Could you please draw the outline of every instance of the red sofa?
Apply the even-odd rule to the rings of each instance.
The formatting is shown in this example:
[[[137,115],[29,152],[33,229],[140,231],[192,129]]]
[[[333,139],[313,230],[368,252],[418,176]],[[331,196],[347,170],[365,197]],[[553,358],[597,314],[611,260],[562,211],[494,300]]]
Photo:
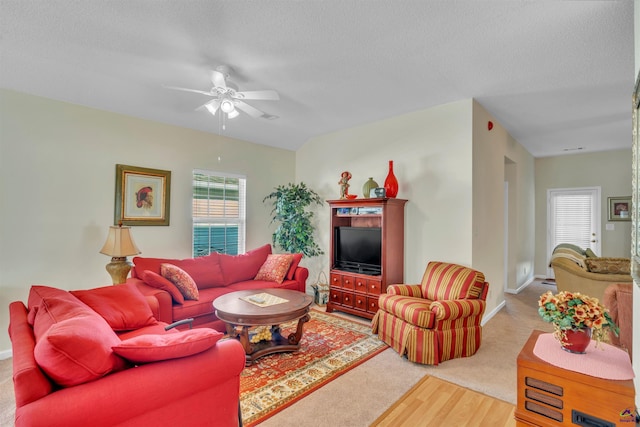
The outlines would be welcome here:
[[[239,378],[245,364],[245,353],[237,340],[220,340],[223,334],[208,328],[179,331],[175,329],[165,330],[167,324],[156,320],[157,307],[155,298],[145,298],[135,285],[124,284],[83,291],[65,291],[44,286],[32,286],[27,306],[21,301],[11,302],[9,332],[13,349],[13,375],[16,403],[15,426],[22,426],[170,426],[184,425],[239,426]]]
[[[144,295],[155,298],[158,309],[158,320],[171,323],[190,318],[194,319],[193,326],[201,326],[210,327],[222,332],[226,331],[224,323],[216,317],[212,303],[217,297],[234,291],[251,289],[280,288],[305,292],[309,273],[307,268],[298,266],[303,254],[287,255],[273,255],[271,245],[267,244],[243,254],[235,256],[217,253],[197,258],[177,259],[133,257],[134,266],[131,271],[131,277],[126,281],[136,285]],[[170,264],[178,267],[188,274],[198,288],[198,300],[186,299],[171,281],[161,275],[161,264]],[[261,279],[259,275],[268,260],[275,257],[291,257],[290,262],[282,281]]]

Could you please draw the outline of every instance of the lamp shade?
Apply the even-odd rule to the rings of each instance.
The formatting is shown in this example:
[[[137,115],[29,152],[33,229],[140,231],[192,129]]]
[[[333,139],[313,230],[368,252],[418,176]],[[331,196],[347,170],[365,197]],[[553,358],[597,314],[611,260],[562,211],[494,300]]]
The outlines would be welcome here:
[[[113,257],[123,257],[140,254],[141,252],[137,247],[130,233],[130,227],[126,226],[110,226],[106,242],[100,252],[101,253]]]

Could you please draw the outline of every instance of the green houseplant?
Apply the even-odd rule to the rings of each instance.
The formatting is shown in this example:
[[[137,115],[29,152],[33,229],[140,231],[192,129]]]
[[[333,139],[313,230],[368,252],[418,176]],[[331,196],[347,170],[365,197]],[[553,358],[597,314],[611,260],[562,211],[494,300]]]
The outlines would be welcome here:
[[[312,204],[320,205],[324,203],[318,194],[301,182],[296,184],[279,185],[275,190],[264,198],[263,202],[270,201],[273,205],[271,223],[275,222],[279,224],[273,235],[273,244],[290,253],[302,253],[308,257],[320,255],[324,253],[313,239],[314,228],[311,221],[314,214],[304,210]]]

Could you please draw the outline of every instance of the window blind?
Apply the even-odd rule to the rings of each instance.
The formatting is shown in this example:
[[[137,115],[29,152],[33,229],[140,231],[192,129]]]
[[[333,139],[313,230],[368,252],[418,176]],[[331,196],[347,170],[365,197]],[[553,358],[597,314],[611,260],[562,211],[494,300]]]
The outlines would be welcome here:
[[[205,170],[193,170],[193,177],[192,218],[193,228],[193,257],[206,256],[213,252],[218,252],[233,255],[245,252],[246,206],[246,180],[244,176],[226,174]]]
[[[553,193],[551,197],[552,218],[554,218],[553,230],[555,238],[552,248],[561,243],[569,243],[574,244],[582,248],[589,248],[591,245],[592,220],[593,216],[592,207],[592,198],[591,194],[582,194],[578,192],[572,193]]]

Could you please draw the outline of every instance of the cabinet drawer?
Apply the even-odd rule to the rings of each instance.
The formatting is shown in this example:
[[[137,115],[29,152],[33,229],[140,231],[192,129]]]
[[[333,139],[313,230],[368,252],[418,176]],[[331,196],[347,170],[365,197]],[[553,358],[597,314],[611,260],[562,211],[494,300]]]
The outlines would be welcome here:
[[[367,298],[365,295],[361,294],[354,294],[354,307],[361,310],[366,311],[367,311]]]
[[[347,292],[343,292],[342,295],[342,305],[345,306],[353,307],[355,298],[353,293]]]
[[[329,299],[332,303],[341,304],[342,302],[342,292],[334,289],[330,289],[329,294]]]
[[[366,300],[367,300],[367,304],[366,311],[370,312],[371,313],[375,313],[377,312],[379,307],[378,304],[378,298],[376,297],[367,297]]]
[[[367,291],[367,279],[362,278],[358,277],[355,277],[355,279],[354,288],[356,292],[366,293]]]
[[[333,273],[330,273],[330,286],[333,287],[341,287],[342,285],[342,275]]]
[[[353,290],[355,287],[355,278],[354,276],[346,275],[342,275],[342,287],[345,289],[349,289]]]
[[[367,282],[367,293],[371,295],[380,295],[381,293],[381,282],[380,280],[376,280],[368,279]]]

